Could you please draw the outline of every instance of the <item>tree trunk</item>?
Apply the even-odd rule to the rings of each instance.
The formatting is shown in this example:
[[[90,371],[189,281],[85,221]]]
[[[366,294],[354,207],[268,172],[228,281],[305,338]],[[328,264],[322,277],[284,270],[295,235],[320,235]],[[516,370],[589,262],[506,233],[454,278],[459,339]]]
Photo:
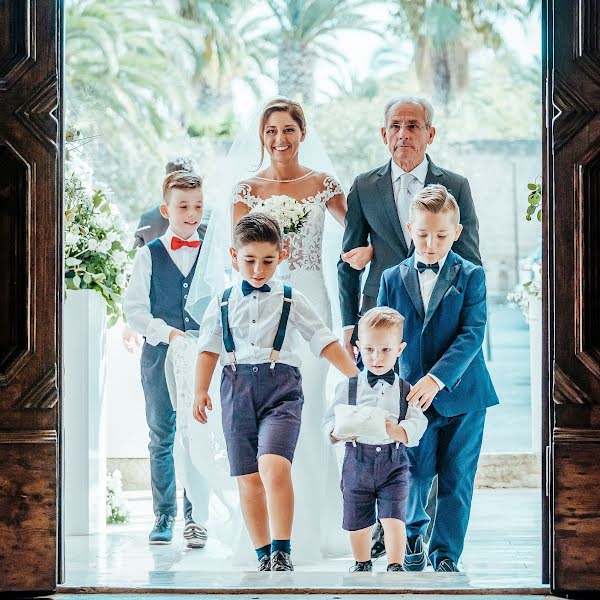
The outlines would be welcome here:
[[[285,40],[278,48],[278,89],[279,93],[291,99],[311,104],[314,98],[314,70],[316,58],[313,52],[297,40]]]

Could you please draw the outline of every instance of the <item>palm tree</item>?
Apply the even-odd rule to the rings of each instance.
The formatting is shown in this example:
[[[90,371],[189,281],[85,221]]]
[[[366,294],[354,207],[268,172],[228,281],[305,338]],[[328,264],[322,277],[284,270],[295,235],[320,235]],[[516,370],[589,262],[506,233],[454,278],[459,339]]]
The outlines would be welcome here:
[[[423,85],[432,90],[436,100],[446,107],[454,93],[465,88],[468,81],[468,72],[469,54],[473,43],[496,50],[503,45],[502,37],[497,27],[497,19],[501,16],[512,15],[522,18],[531,12],[540,0],[396,0],[393,28],[394,33],[401,38],[408,36],[414,44],[413,60],[419,78]],[[388,50],[384,54],[391,55],[394,51]]]
[[[178,15],[194,24],[193,34],[183,39],[194,62],[194,72],[192,81],[197,98],[197,105],[204,114],[226,106],[230,108],[232,99],[231,84],[233,79],[239,79],[247,83],[257,96],[259,92],[257,76],[264,73],[265,64],[271,54],[261,34],[260,20],[251,14],[252,2],[248,0],[179,0]]]
[[[374,4],[373,0],[267,0],[269,7],[277,22],[277,28],[266,35],[266,39],[270,41],[276,49],[278,64],[278,88],[280,93],[291,98],[300,99],[308,103],[312,102],[314,94],[314,72],[317,59],[335,63],[345,58],[335,46],[333,35],[339,30],[362,30],[376,33],[370,21],[360,12],[361,8]]]
[[[173,83],[185,77],[183,63],[179,61],[173,39],[185,32],[185,22],[166,10],[165,5],[147,0],[72,0],[67,4],[66,25],[65,77],[68,107],[85,112],[85,120],[101,121],[105,137],[113,134],[117,137],[133,134],[138,140],[152,147],[169,122],[170,115],[175,111],[183,112],[186,99]]]

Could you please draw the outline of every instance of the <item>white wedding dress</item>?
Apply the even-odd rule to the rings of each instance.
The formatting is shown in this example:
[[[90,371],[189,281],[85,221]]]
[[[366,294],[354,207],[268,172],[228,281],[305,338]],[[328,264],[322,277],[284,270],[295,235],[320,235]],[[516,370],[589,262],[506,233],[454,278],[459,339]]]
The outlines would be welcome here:
[[[302,362],[301,370],[304,399],[301,428],[292,469],[295,500],[294,522],[292,536],[292,555],[295,564],[317,561],[322,557],[347,555],[351,552],[348,534],[342,530],[342,498],[340,488],[340,473],[335,449],[326,439],[321,429],[322,419],[331,400],[326,393],[326,386],[329,364],[325,359],[314,357],[307,343],[303,342],[299,352]],[[299,233],[289,235],[289,258],[279,267],[278,276],[304,295],[328,327],[332,328],[332,312],[323,269],[323,239],[327,201],[343,192],[340,185],[333,177],[326,177],[323,182],[323,190],[312,196],[301,200],[309,209],[308,216]],[[264,199],[253,195],[250,184],[242,183],[233,191],[233,203],[242,202],[251,208]]]

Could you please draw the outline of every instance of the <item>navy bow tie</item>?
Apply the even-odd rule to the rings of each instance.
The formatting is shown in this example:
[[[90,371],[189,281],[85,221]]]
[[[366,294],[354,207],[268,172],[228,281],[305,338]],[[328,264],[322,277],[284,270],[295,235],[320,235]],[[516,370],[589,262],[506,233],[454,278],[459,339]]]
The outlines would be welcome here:
[[[392,385],[395,380],[395,373],[393,369],[381,375],[377,375],[367,370],[367,378],[368,382],[371,387],[375,387],[375,386],[379,380],[383,380]]]
[[[267,284],[263,284],[260,288],[256,288],[249,283],[243,279],[241,288],[243,295],[246,296],[253,292],[270,292],[271,288]]]
[[[439,271],[439,264],[438,262],[431,264],[426,264],[422,262],[418,261],[420,262],[417,262],[417,270],[421,273],[422,273],[428,269],[431,269],[436,275]]]

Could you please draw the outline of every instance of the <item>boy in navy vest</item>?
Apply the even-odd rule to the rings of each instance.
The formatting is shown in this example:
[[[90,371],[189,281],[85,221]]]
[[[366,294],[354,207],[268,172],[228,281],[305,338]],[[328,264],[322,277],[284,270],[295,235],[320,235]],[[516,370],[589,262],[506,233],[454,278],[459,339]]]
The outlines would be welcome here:
[[[285,258],[280,229],[276,221],[262,213],[250,213],[242,218],[235,227],[231,252],[234,266],[240,273],[243,281],[212,300],[203,319],[199,341],[194,416],[200,423],[207,423],[207,410],[213,409],[208,389],[219,356],[223,369],[220,389],[223,427],[231,475],[237,477],[242,513],[259,561],[258,571],[293,571],[290,540],[294,507],[291,467],[300,428],[303,396],[299,367],[301,362],[296,350],[302,337],[308,342],[314,354],[325,358],[348,377],[358,373],[356,366],[304,296],[274,278],[277,265]]]
[[[388,562],[387,571],[402,571],[406,544],[405,516],[408,492],[408,459],[405,448],[418,445],[429,422],[420,408],[409,406],[406,399],[411,386],[394,372],[395,363],[407,345],[403,340],[403,317],[395,310],[385,307],[368,310],[359,322],[359,346],[365,367],[361,374],[348,380],[342,380],[336,388],[334,401],[324,418],[323,431],[333,443],[342,440],[334,435],[335,426],[340,425],[336,416],[335,406],[348,404],[369,410],[375,408],[385,411],[381,416],[381,433],[373,432],[356,437],[346,443],[341,485],[344,505],[343,529],[349,531],[355,562],[352,572],[371,571],[370,548],[372,527],[379,518],[385,532],[385,543]],[[377,418],[370,412],[366,417]]]
[[[416,194],[411,205],[408,227],[415,249],[413,256],[383,272],[377,305],[394,307],[405,316],[405,335],[409,343],[399,360],[399,375],[414,385],[407,399],[422,408],[430,423],[418,447],[408,449],[410,464],[410,488],[406,520],[408,544],[405,566],[408,570],[423,570],[427,562],[423,541],[430,519],[425,510],[432,481],[437,473],[438,487],[435,519],[429,542],[429,558],[436,571],[457,571],[469,519],[475,475],[482,442],[486,408],[499,402],[483,357],[482,346],[487,317],[485,274],[483,268],[468,261],[451,251],[451,247],[461,234],[459,207],[453,197],[443,185],[429,185]]]
[[[149,544],[169,544],[172,540],[174,520],[177,512],[175,471],[173,453],[176,419],[168,391],[164,368],[168,346],[176,336],[184,336],[186,331],[198,330],[199,326],[185,310],[189,287],[193,278],[200,250],[201,242],[197,230],[202,218],[203,204],[202,178],[187,171],[175,171],[165,177],[163,185],[163,203],[160,207],[161,214],[170,222],[164,235],[141,248],[137,252],[124,302],[124,311],[130,326],[145,338],[141,359],[141,376],[146,406],[146,418],[150,433],[149,445],[153,507],[156,519],[154,527],[149,535]],[[184,492],[184,537],[188,547],[204,547],[207,537],[205,525],[208,514],[208,500],[193,508],[197,523],[192,516],[192,506]]]

